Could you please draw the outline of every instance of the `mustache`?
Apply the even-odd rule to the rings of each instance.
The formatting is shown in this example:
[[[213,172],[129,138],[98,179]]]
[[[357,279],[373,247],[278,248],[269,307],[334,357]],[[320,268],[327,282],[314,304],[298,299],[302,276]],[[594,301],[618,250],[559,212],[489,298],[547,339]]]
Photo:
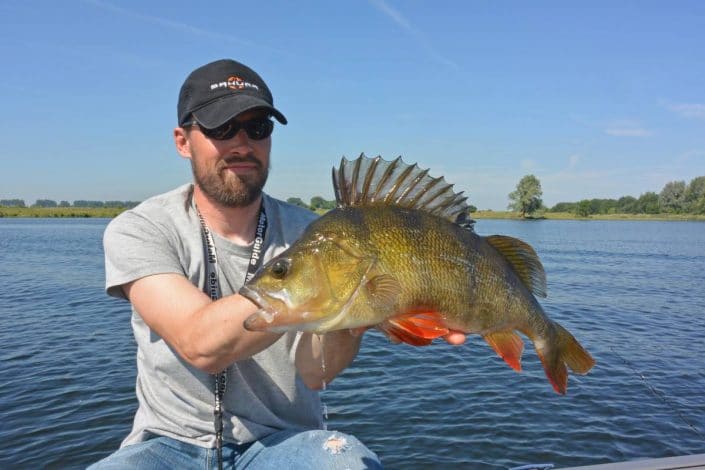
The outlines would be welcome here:
[[[261,161],[257,159],[253,154],[248,154],[248,155],[236,157],[236,156],[224,158],[220,164],[221,169],[225,167],[233,164],[242,163],[250,163],[255,165],[261,169],[262,165]]]

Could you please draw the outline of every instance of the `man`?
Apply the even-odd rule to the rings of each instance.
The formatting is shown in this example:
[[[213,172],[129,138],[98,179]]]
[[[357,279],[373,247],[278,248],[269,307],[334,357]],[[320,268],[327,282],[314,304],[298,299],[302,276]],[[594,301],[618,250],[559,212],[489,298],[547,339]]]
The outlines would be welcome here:
[[[95,468],[215,468],[221,465],[231,468],[382,468],[377,456],[352,436],[323,430],[321,404],[317,390],[348,366],[358,352],[362,333],[343,330],[321,336],[294,332],[279,334],[246,331],[242,322],[258,308],[238,293],[249,271],[286,249],[316,215],[261,193],[268,174],[273,124],[271,117],[286,125],[286,117],[274,107],[271,93],[262,78],[250,68],[233,60],[218,60],[192,71],[182,86],[178,104],[178,127],[173,131],[177,152],[191,162],[195,182],[152,198],[112,220],[105,232],[106,288],[110,295],[129,299],[133,307],[132,324],[138,348],[136,391],[139,403],[132,430],[116,453],[97,463]]]

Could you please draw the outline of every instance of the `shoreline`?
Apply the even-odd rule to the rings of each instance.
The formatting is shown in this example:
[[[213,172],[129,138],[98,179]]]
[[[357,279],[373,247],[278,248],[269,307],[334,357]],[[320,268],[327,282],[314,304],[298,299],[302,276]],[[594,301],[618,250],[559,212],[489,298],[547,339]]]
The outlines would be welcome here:
[[[128,209],[124,208],[99,208],[77,207],[58,207],[54,208],[34,207],[25,208],[17,207],[0,207],[0,218],[113,218]]]
[[[568,212],[548,212],[538,213],[534,216],[522,219],[517,212],[503,211],[488,211],[484,210],[471,213],[470,217],[477,220],[488,219],[508,219],[532,221],[549,220],[572,220],[581,221],[600,220],[655,221],[705,221],[705,215],[693,214],[672,214],[668,213],[654,214],[593,214],[586,217],[580,217]]]
[[[0,218],[113,218],[128,209],[124,208],[96,208],[74,207],[41,208],[33,207],[25,208],[15,207],[0,207]],[[693,214],[672,214],[668,213],[658,214],[595,214],[585,217],[579,217],[574,214],[565,212],[542,212],[523,220],[529,221],[552,220],[575,220],[579,221],[602,220],[660,221],[705,221],[705,215]],[[478,220],[487,219],[508,219],[521,220],[519,213],[508,211],[499,211],[483,210],[470,213],[471,218]]]

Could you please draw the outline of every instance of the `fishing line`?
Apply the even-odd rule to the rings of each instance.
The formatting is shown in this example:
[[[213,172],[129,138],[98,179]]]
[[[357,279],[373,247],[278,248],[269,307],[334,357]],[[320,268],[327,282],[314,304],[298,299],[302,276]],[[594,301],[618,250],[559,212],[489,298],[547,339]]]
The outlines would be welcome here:
[[[325,376],[326,374],[326,369],[325,356],[324,343],[323,339],[325,334],[317,334],[316,337],[318,338],[320,350],[321,358],[321,367],[323,376],[322,381],[322,387],[321,392],[325,392],[327,385]],[[323,421],[323,430],[328,430],[328,410],[327,405],[321,396],[321,409]]]
[[[657,389],[651,384],[643,373],[639,371],[633,363],[616,351],[614,347],[610,347],[613,353],[620,359],[641,379],[643,383],[652,394],[658,398],[673,412],[694,432],[703,440],[705,441],[705,434],[689,421],[686,418],[668,398],[665,394]]]

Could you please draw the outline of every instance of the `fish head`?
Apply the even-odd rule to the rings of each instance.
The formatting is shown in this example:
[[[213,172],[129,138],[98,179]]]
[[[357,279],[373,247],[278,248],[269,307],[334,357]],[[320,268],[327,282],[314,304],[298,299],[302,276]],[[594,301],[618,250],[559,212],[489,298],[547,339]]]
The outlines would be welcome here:
[[[239,292],[259,306],[260,310],[247,318],[243,326],[250,331],[262,331],[281,332],[295,330],[321,333],[338,329],[365,326],[365,316],[354,314],[351,310],[357,291],[374,261],[371,257],[366,255],[345,233],[317,232],[298,241],[278,256],[270,260]]]

